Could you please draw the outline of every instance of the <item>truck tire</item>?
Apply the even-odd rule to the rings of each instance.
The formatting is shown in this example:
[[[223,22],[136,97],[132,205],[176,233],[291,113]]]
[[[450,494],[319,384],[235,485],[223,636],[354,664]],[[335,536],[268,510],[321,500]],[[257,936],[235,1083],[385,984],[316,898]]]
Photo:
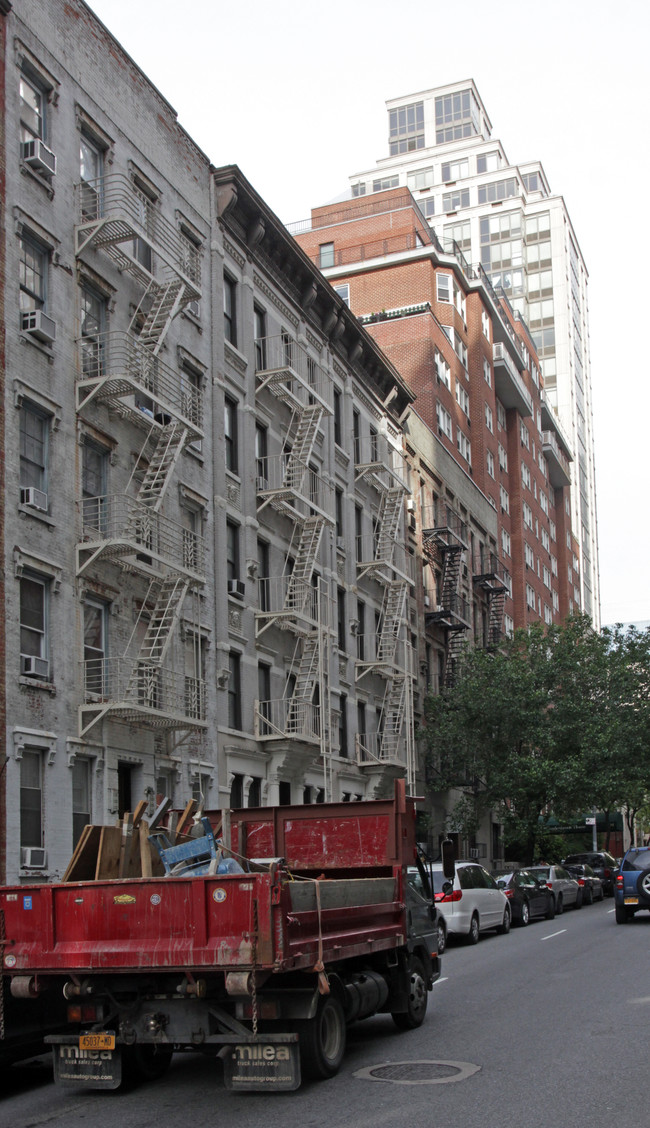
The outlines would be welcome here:
[[[392,1012],[393,1023],[400,1029],[404,1030],[417,1028],[422,1025],[426,1014],[428,999],[428,995],[425,971],[421,961],[418,957],[412,956],[409,962],[408,971],[409,980],[408,987],[408,1003],[406,1012]]]
[[[133,1084],[143,1081],[152,1081],[160,1078],[166,1073],[170,1066],[173,1054],[173,1048],[166,1045],[136,1044],[131,1046],[123,1046],[121,1050],[122,1054],[123,1076],[127,1084]]]
[[[302,1071],[305,1076],[317,1079],[328,1079],[338,1072],[344,1055],[346,1042],[346,1026],[343,1008],[338,998],[331,995],[320,996],[316,1015],[313,1019],[297,1022],[296,1026],[299,1038]]]

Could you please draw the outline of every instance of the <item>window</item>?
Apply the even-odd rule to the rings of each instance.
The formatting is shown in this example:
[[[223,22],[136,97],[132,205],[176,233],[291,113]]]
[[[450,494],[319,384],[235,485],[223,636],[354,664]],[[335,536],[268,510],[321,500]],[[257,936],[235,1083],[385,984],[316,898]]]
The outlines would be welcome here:
[[[525,542],[524,547],[525,562],[528,567],[534,570],[535,564],[535,559],[533,550],[529,544]]]
[[[491,323],[489,315],[485,309],[483,309],[481,314],[482,328],[483,335],[485,336],[488,341],[491,339]]]
[[[342,446],[342,395],[339,389],[335,387],[333,391],[334,425],[334,440],[337,446]]]
[[[34,499],[40,509],[47,510],[48,505],[47,492],[48,485],[47,474],[49,438],[49,417],[33,405],[23,401],[20,410],[20,461],[19,474],[21,491],[31,488],[37,491],[40,496]]]
[[[399,177],[396,175],[392,176],[373,180],[373,192],[378,192],[391,189],[399,186]]]
[[[237,422],[237,403],[226,396],[224,403],[224,431],[225,461],[226,469],[234,474],[238,474],[238,445]]]
[[[526,584],[526,602],[528,607],[534,611],[536,606],[535,590],[530,586],[532,585]]]
[[[182,529],[183,567],[196,571],[202,571],[201,539],[202,529],[202,509],[186,499],[181,506],[180,513]]]
[[[424,148],[425,141],[424,130],[424,103],[420,101],[394,108],[389,111],[389,151],[391,155],[409,152]]]
[[[20,847],[42,847],[44,843],[43,838],[43,755],[39,749],[25,747],[20,764]]]
[[[342,283],[334,285],[334,290],[347,306],[350,307],[350,287],[349,283]]]
[[[72,769],[72,788],[73,848],[77,845],[84,827],[91,823],[91,765],[88,759],[75,758]]]
[[[436,404],[436,414],[439,433],[446,435],[449,439],[453,441],[453,426],[450,413],[438,402]]]
[[[520,437],[521,443],[528,451],[530,448],[530,439],[528,430],[526,425],[524,421],[520,419]]]
[[[365,660],[365,603],[361,600],[357,600],[357,606],[356,610],[357,616],[357,658],[360,662]]]
[[[224,308],[224,334],[226,341],[236,347],[237,343],[236,293],[237,286],[235,281],[228,274],[224,273],[224,290],[223,294]]]
[[[242,726],[241,699],[241,662],[239,653],[231,652],[229,656],[228,708],[228,727],[232,729],[240,730]]]
[[[267,367],[267,329],[266,312],[260,307],[255,304],[254,309],[255,366],[256,372],[265,371]]]
[[[485,421],[487,429],[492,433],[494,433],[494,428],[493,413],[491,407],[485,402]]]
[[[437,273],[436,278],[436,285],[437,291],[436,296],[438,301],[450,303],[451,301],[452,288],[451,283],[452,282],[451,275],[443,273]]]
[[[494,456],[492,452],[488,450],[486,454],[487,473],[493,478],[495,478],[495,463]]]
[[[86,437],[82,447],[82,517],[84,526],[89,526],[101,532],[105,532],[107,487],[109,459],[109,453],[107,449],[95,443]]]
[[[364,545],[363,544],[363,509],[359,506],[355,504],[355,533],[356,555],[356,562],[360,564],[363,560]]]
[[[446,183],[467,177],[469,174],[469,163],[468,159],[460,159],[455,161],[443,162],[441,169],[442,180]]]
[[[47,290],[47,278],[48,252],[42,245],[24,233],[20,241],[20,310],[24,313],[46,308]]]
[[[531,488],[531,477],[530,470],[526,464],[522,460],[521,465],[521,477],[522,483],[524,487],[530,490]]]
[[[509,506],[509,495],[506,489],[501,485],[500,488],[500,503],[502,511],[506,513],[510,513]]]
[[[410,191],[414,191],[428,188],[433,185],[433,167],[428,167],[408,173],[407,178],[407,185]]]
[[[337,590],[337,621],[338,647],[340,652],[345,654],[347,647],[347,627],[346,604],[346,594],[345,589],[339,587]]]
[[[104,373],[105,361],[104,355],[106,322],[106,300],[99,292],[84,283],[81,288],[81,340],[80,345],[82,369],[84,376],[91,378],[101,377]]]
[[[435,199],[432,195],[418,200],[417,205],[421,213],[426,220],[435,214]]]
[[[258,491],[268,488],[268,466],[267,443],[268,432],[266,427],[262,424],[258,422],[255,427],[255,461],[257,482],[256,485]]]
[[[477,173],[494,172],[500,167],[500,155],[498,151],[487,152],[477,155]]]
[[[341,693],[340,700],[340,705],[338,731],[339,735],[339,756],[342,758],[348,758],[349,752],[347,714],[347,695]]]
[[[319,246],[319,265],[321,269],[335,266],[334,242],[328,242]]]
[[[104,151],[97,146],[88,136],[82,133],[80,137],[80,149],[79,153],[81,192],[81,202],[82,220],[87,221],[99,218],[102,214],[103,208],[103,189]]]
[[[98,601],[88,600],[84,604],[83,613],[84,641],[83,639],[84,653],[85,689],[87,693],[102,694],[106,692],[107,672],[107,640],[108,606]]]
[[[498,457],[499,465],[500,469],[507,472],[508,468],[508,459],[507,452],[500,442],[498,445]]]
[[[438,379],[441,383],[444,383],[447,388],[450,389],[450,367],[449,365],[441,353],[436,349],[434,358],[436,374]]]
[[[360,414],[358,410],[354,408],[353,413],[353,451],[355,465],[361,462],[361,435],[360,430],[361,426],[360,419]]]
[[[506,411],[501,401],[497,399],[497,420],[499,429],[506,429],[507,420],[506,415]]]
[[[35,574],[25,573],[20,580],[20,673],[29,676],[33,676],[45,680],[49,679],[49,651],[48,628],[49,594],[49,581]]]
[[[239,545],[239,526],[231,521],[226,521],[226,573],[228,582],[239,580],[240,576]]]
[[[465,434],[458,427],[457,432],[457,446],[460,453],[467,461],[467,462],[471,464],[471,443]]]
[[[268,542],[258,539],[257,544],[258,576],[258,590],[259,606],[260,610],[264,612],[269,610],[269,570],[270,552]]]
[[[459,190],[455,190],[447,193],[443,193],[442,200],[442,208],[443,212],[448,213],[454,212],[462,208],[466,208],[470,206],[470,195],[469,188]]]
[[[46,115],[47,99],[45,91],[30,77],[21,72],[19,80],[21,139],[23,143],[33,139],[46,139]]]
[[[460,91],[436,97],[435,102],[436,144],[440,144],[455,140],[480,134],[480,113],[477,100],[470,87]]]
[[[531,529],[533,528],[533,516],[531,507],[527,503],[523,502],[523,514],[524,524]]]
[[[353,198],[365,195],[366,193],[367,187],[365,182],[358,182],[352,185],[352,194],[351,192]]]
[[[152,186],[139,177],[133,176],[133,198],[135,206],[135,219],[140,228],[148,235],[153,226],[154,214],[154,206],[158,197]],[[152,247],[149,240],[138,235],[133,242],[133,255],[136,260],[147,272],[152,273],[153,261]]]
[[[456,399],[459,405],[467,417],[469,418],[470,412],[470,402],[468,393],[457,379],[455,388],[456,392]]]
[[[489,182],[479,186],[478,193],[478,200],[479,204],[499,201],[516,195],[518,190],[518,183],[516,178],[509,178],[505,180],[494,182]]]
[[[502,550],[505,555],[510,556],[511,550],[511,541],[510,534],[505,529],[501,529],[501,538]]]
[[[548,516],[549,506],[548,497],[544,491],[540,490],[539,495],[539,500],[542,511]]]

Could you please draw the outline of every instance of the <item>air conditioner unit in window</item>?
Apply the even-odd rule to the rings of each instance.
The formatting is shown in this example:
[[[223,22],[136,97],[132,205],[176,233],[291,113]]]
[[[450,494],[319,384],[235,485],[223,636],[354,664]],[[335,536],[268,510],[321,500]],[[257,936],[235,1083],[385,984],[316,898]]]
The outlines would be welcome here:
[[[345,537],[339,535],[336,539],[336,546],[338,550],[345,551],[346,547]]]
[[[32,168],[40,172],[52,175],[56,173],[56,157],[52,151],[46,146],[42,140],[36,138],[22,142],[21,153],[23,161]]]
[[[424,607],[427,608],[430,606],[430,598],[426,593],[423,598]]]
[[[35,338],[47,344],[51,344],[54,342],[56,333],[56,325],[53,319],[47,316],[40,308],[39,310],[25,311],[21,313],[21,329]]]
[[[245,585],[243,581],[239,580],[228,580],[228,594],[239,599],[243,600],[245,592]]]
[[[35,868],[42,869],[46,867],[47,861],[47,854],[45,848],[29,847],[21,847],[21,868]]]
[[[47,512],[48,508],[48,496],[45,492],[33,487],[21,487],[20,492],[20,496],[21,504],[25,505],[42,512]]]
[[[49,660],[31,655],[21,655],[21,671],[23,675],[45,679],[49,677]]]

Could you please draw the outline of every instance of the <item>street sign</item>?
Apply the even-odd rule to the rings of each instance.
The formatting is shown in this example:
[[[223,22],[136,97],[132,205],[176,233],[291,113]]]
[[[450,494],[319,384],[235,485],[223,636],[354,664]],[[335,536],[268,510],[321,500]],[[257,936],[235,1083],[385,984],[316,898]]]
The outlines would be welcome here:
[[[585,818],[585,824],[589,826],[595,826],[596,824],[596,818],[594,817],[589,817]]]

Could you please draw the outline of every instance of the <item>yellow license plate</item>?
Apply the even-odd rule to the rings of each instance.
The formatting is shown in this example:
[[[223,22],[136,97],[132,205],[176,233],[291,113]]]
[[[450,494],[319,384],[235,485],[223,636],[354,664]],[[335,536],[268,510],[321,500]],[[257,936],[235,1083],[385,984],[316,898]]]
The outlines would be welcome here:
[[[636,897],[625,897],[624,900],[624,904],[638,904],[638,898]]]
[[[115,1034],[111,1033],[88,1033],[79,1035],[79,1049],[86,1050],[115,1050]]]

